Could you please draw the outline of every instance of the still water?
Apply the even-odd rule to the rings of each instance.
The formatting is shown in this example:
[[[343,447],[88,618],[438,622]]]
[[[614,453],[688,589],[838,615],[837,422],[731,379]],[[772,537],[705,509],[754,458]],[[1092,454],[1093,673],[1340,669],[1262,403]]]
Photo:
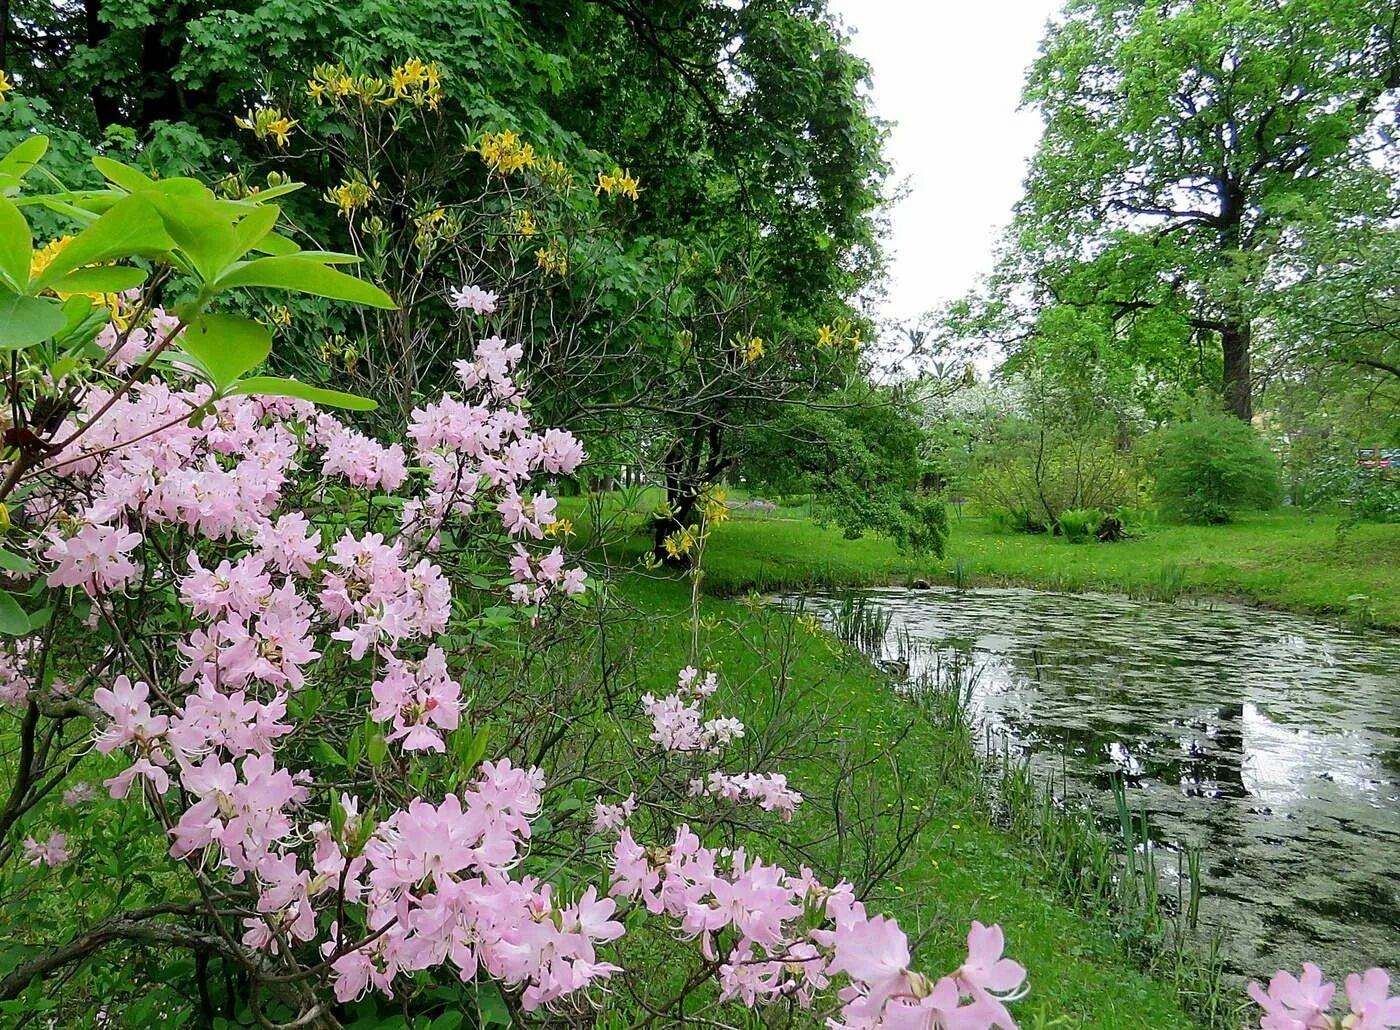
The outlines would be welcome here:
[[[1379,633],[1344,631],[1294,616],[1234,605],[1160,604],[1104,595],[1072,595],[1012,589],[914,591],[890,588],[862,592],[892,618],[885,655],[894,655],[905,638],[914,645],[911,669],[956,654],[972,661],[972,713],[981,728],[1059,780],[1117,822],[1109,781],[1115,772],[1125,777],[1133,811],[1146,807],[1161,869],[1177,870],[1173,848],[1202,848],[1203,920],[1220,928],[1233,971],[1256,976],[1312,958],[1333,974],[1377,964],[1400,970],[1400,640]],[[808,609],[830,616],[838,601],[818,595],[806,599]]]

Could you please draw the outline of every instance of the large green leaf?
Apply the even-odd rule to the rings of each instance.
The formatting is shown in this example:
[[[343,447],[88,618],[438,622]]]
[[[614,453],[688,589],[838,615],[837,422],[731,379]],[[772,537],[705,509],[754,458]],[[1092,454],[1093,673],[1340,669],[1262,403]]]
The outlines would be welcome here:
[[[0,634],[8,636],[18,636],[27,633],[30,628],[30,618],[9,591],[0,591]]]
[[[27,293],[32,251],[32,237],[28,223],[17,207],[9,200],[0,195],[0,275],[16,293]]]
[[[155,187],[156,182],[137,169],[106,157],[94,156],[92,162],[99,172],[108,180],[127,192],[135,193]]]
[[[0,568],[12,572],[24,574],[32,573],[37,569],[32,563],[22,556],[0,547]]]
[[[48,140],[43,134],[29,137],[10,150],[0,161],[0,193],[10,193],[18,190],[25,175],[33,168],[46,152]]]
[[[206,281],[214,281],[240,254],[233,218],[207,190],[201,195],[186,195],[182,192],[172,195],[148,194],[159,212],[165,229],[188,258],[197,274]]]
[[[261,364],[270,353],[272,337],[266,326],[245,317],[228,314],[211,314],[196,318],[180,337],[183,350],[198,360],[217,388],[222,391],[234,384],[240,376]]]
[[[50,338],[64,329],[67,321],[59,301],[46,298],[20,296],[12,294],[0,294],[0,349],[13,350],[27,348]]]
[[[384,291],[365,281],[328,267],[313,253],[260,258],[235,267],[219,280],[219,288],[259,287],[294,291],[381,308],[394,309],[397,305]]]
[[[169,251],[174,244],[153,204],[142,195],[132,195],[122,199],[62,248],[34,285],[38,287],[48,287],[74,269],[95,263],[133,256],[158,256]]]
[[[240,380],[228,393],[236,394],[286,396],[306,400],[320,406],[361,411],[368,411],[377,409],[377,401],[354,394],[315,387],[295,380],[266,376],[259,376]]]
[[[255,247],[270,234],[280,215],[280,207],[269,204],[254,209],[238,222],[235,231],[238,253],[240,257]]]
[[[64,293],[118,293],[141,285],[147,279],[147,273],[142,269],[130,266],[105,265],[75,270],[52,284],[52,289]]]

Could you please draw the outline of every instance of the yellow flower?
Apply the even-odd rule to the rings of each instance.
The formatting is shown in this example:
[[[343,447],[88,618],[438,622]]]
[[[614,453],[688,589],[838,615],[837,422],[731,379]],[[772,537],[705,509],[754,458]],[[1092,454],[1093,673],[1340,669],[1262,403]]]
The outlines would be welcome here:
[[[342,181],[336,187],[328,188],[323,195],[324,200],[337,206],[339,213],[349,219],[356,210],[367,207],[373,199],[378,186],[377,180],[366,182],[357,171],[351,179]]]
[[[312,100],[319,106],[325,98],[327,93],[327,87],[325,83],[313,79],[308,81],[306,90],[308,97]]]
[[[291,130],[299,123],[285,115],[277,109],[260,107],[247,112],[246,117],[235,117],[235,123],[239,127],[252,132],[257,139],[262,140],[271,139],[277,147],[284,147],[288,144]]]
[[[289,326],[292,321],[292,314],[288,308],[284,307],[277,307],[272,309],[271,314],[273,323],[284,326]]]
[[[831,325],[825,324],[818,329],[817,341],[818,345],[824,347],[832,345],[835,341],[835,333]]]
[[[700,541],[695,526],[689,526],[675,531],[664,538],[663,545],[669,557],[676,558],[689,554]]]
[[[545,526],[545,532],[547,536],[560,536],[567,538],[574,536],[575,532],[574,526],[571,520],[565,519],[560,519]]]
[[[755,336],[749,340],[745,346],[743,359],[745,364],[750,364],[756,361],[764,355],[765,351],[764,342],[761,337]]]
[[[572,190],[574,186],[574,178],[572,172],[565,163],[551,156],[544,156],[539,169],[539,175],[546,186],[558,192],[566,192]]]
[[[504,130],[497,133],[485,133],[477,145],[466,149],[478,152],[490,169],[505,178],[520,170],[533,167],[537,159],[533,146],[522,141],[513,130]]]
[[[70,234],[51,241],[44,246],[32,251],[30,273],[31,279],[40,275],[72,238]]]
[[[13,84],[9,82],[4,71],[0,70],[0,105],[7,101],[6,95],[15,88]]]
[[[514,229],[517,234],[524,237],[532,237],[538,233],[538,224],[533,213],[528,210],[523,209],[516,212]]]
[[[639,190],[639,179],[631,175],[629,171],[615,167],[610,175],[599,171],[595,188],[595,195],[605,193],[611,196],[615,192],[627,197],[635,202],[638,198]]]
[[[547,247],[538,249],[535,254],[538,268],[547,274],[556,274],[562,277],[567,274],[569,262],[567,253],[556,243],[551,242]]]
[[[638,178],[631,175],[625,168],[620,175],[616,175],[617,190],[634,202],[638,200],[640,186]]]

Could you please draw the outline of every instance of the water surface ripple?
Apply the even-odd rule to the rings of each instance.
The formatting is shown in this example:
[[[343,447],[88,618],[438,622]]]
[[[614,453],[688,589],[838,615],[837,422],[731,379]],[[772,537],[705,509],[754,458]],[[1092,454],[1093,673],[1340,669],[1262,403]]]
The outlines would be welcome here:
[[[1147,809],[1154,840],[1166,848],[1203,848],[1204,918],[1224,929],[1230,967],[1254,977],[1313,958],[1332,974],[1376,964],[1400,969],[1400,642],[1381,633],[1345,631],[1286,614],[1234,605],[1159,604],[1097,594],[1072,595],[1015,589],[913,591],[893,588],[861,591],[894,618],[885,646],[891,655],[906,632],[916,648],[914,666],[956,653],[973,660],[973,717],[1046,774],[1066,772],[1070,786],[1108,816],[1114,811],[1109,779],[1116,770],[1125,776],[1133,810]],[[816,594],[806,605],[830,618],[838,601]],[[1158,864],[1176,870],[1175,856],[1161,855]]]

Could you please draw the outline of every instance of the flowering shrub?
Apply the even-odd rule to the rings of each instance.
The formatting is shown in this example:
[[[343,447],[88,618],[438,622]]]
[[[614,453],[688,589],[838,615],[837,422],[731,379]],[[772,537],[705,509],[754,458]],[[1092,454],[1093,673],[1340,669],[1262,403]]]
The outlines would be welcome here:
[[[523,746],[491,746],[472,655],[506,641],[491,626],[548,627],[587,599],[588,577],[558,546],[557,502],[538,480],[575,474],[586,455],[569,431],[536,426],[515,372],[520,346],[489,335],[455,363],[457,388],[413,409],[401,443],[382,443],[312,403],[364,407],[362,399],[251,374],[271,348],[271,330],[245,315],[208,309],[226,288],[300,288],[343,299],[389,303],[378,291],[271,237],[278,213],[255,202],[219,202],[199,186],[155,183],[122,166],[103,167],[115,187],[97,206],[84,228],[39,270],[0,254],[13,296],[0,305],[0,336],[17,354],[7,446],[4,648],[0,655],[0,718],[18,740],[16,776],[0,815],[0,891],[8,921],[38,892],[58,897],[78,867],[144,882],[149,905],[133,906],[119,887],[114,908],[67,939],[4,958],[0,1001],[41,1007],[46,979],[117,941],[139,941],[221,962],[256,1023],[338,1027],[356,1002],[397,999],[408,1013],[426,989],[496,982],[509,1011],[588,1012],[625,970],[618,947],[647,918],[695,943],[700,959],[694,982],[713,981],[719,999],[749,1006],[784,1000],[845,1027],[1009,1028],[1026,970],[1004,956],[1001,929],[972,924],[966,961],[942,978],[915,972],[908,938],[890,918],[869,915],[851,882],[824,883],[806,866],[792,873],[719,831],[741,807],[790,819],[805,801],[778,770],[737,767],[728,755],[749,732],[738,718],[711,710],[720,677],[689,665],[667,697],[645,696],[619,761],[585,740],[581,783],[628,782],[637,789],[594,798],[591,825],[552,821],[544,772]],[[1367,973],[1352,1001],[1368,1019],[1389,1019],[1385,984]],[[644,845],[641,812],[663,812],[675,831]],[[159,285],[173,281],[198,300],[161,307]],[[495,300],[462,287],[462,308],[481,315]],[[1267,997],[1281,1012],[1298,1008],[1287,984]],[[102,796],[76,771],[99,769]],[[243,260],[258,244],[280,252]],[[8,200],[0,216],[24,224]]]

